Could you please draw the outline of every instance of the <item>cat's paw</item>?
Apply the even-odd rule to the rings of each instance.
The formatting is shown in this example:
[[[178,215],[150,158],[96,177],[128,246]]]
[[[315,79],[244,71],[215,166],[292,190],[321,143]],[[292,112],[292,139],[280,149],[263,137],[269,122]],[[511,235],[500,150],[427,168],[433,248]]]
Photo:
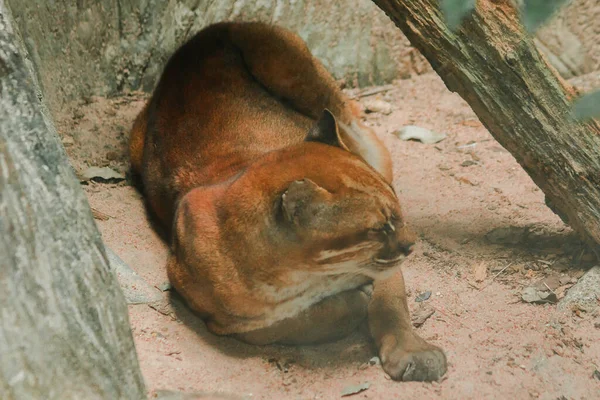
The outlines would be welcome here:
[[[445,354],[441,349],[423,341],[416,346],[404,345],[399,342],[396,346],[381,350],[380,355],[383,369],[392,379],[400,381],[437,381],[447,372],[447,362]]]

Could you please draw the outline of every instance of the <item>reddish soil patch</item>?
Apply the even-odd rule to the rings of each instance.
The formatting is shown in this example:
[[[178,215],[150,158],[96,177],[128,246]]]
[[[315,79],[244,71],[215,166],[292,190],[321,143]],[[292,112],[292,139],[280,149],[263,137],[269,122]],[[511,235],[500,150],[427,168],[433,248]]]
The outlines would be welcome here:
[[[559,314],[554,305],[531,305],[520,301],[521,289],[549,275],[566,283],[558,296],[595,261],[583,251],[573,234],[544,204],[544,196],[511,156],[486,131],[463,100],[448,91],[436,75],[430,74],[397,83],[391,91],[374,96],[393,104],[391,115],[369,114],[367,119],[391,150],[395,161],[395,185],[408,220],[421,236],[420,245],[403,266],[413,309],[419,305],[413,299],[425,290],[433,293],[426,303],[436,311],[418,330],[422,336],[445,348],[450,365],[447,376],[439,383],[401,383],[390,381],[379,366],[368,363],[375,353],[366,335],[359,333],[333,344],[297,348],[248,346],[232,339],[216,337],[176,299],[174,319],[144,305],[130,306],[130,319],[142,369],[151,394],[158,389],[229,392],[253,399],[338,399],[346,386],[369,382],[371,387],[353,397],[371,399],[411,398],[446,399],[530,398],[539,399],[592,399],[600,397],[600,380],[592,376],[600,367],[600,316],[583,312]],[[85,187],[91,206],[111,217],[97,222],[107,245],[153,286],[166,281],[164,266],[168,249],[147,220],[141,196],[126,182],[118,184],[91,184]],[[143,103],[141,96],[134,95],[110,100],[96,98],[59,122],[59,130],[70,133],[67,148],[76,169],[87,165],[110,166],[122,172],[127,169],[124,144],[130,124]],[[406,125],[416,125],[449,134],[445,140],[435,145],[401,141],[390,133]],[[484,236],[494,228],[529,227],[528,236],[515,245],[492,244]]]

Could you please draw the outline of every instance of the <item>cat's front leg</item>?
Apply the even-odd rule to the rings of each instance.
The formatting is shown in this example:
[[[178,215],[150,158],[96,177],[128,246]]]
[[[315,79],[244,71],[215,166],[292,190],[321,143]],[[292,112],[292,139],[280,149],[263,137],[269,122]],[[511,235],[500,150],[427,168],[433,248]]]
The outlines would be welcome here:
[[[442,349],[427,342],[423,339],[413,330],[407,303],[407,299],[402,271],[398,271],[392,277],[375,282],[373,295],[369,304],[368,313],[369,329],[378,349],[383,369],[393,380],[408,381],[432,381],[440,379],[446,372],[447,368],[446,357]]]
[[[356,289],[348,290],[328,297],[315,304],[293,317],[285,319],[265,328],[234,335],[238,339],[248,343],[262,345],[275,343],[279,344],[294,345],[311,344],[329,342],[346,336],[363,324],[367,315],[369,300],[372,290],[372,285],[368,284]]]

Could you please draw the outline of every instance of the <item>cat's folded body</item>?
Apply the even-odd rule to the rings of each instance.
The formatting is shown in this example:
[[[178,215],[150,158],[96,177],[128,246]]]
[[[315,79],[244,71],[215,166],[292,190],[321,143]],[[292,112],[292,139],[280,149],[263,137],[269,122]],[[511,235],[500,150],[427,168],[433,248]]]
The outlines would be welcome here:
[[[395,379],[430,380],[439,378],[447,370],[444,352],[420,339],[411,328],[400,264],[410,252],[416,236],[405,226],[398,199],[391,185],[392,171],[389,153],[372,131],[360,123],[357,106],[344,96],[323,66],[312,56],[300,38],[287,30],[259,23],[222,23],[206,28],[179,49],[169,61],[151,98],[133,126],[130,147],[133,170],[141,176],[148,205],[171,234],[171,253],[167,266],[170,282],[215,333],[233,335],[250,343],[307,343],[331,340],[347,334],[368,318],[369,329],[379,349],[384,369]]]

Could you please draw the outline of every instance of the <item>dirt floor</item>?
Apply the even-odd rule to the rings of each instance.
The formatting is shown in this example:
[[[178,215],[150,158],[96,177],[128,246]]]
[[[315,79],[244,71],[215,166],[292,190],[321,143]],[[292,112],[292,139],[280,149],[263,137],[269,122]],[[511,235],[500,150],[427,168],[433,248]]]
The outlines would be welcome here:
[[[595,261],[569,229],[545,206],[543,195],[509,153],[494,140],[459,96],[448,92],[436,74],[431,74],[398,82],[389,90],[361,99],[364,104],[376,99],[390,103],[392,110],[389,116],[377,111],[367,115],[367,122],[374,127],[391,151],[395,164],[395,185],[408,220],[421,237],[419,247],[403,266],[410,296],[410,305],[420,318],[419,334],[446,349],[449,362],[448,375],[439,383],[400,383],[389,380],[377,363],[376,354],[367,336],[359,333],[337,343],[311,347],[289,348],[276,346],[254,347],[208,333],[203,323],[174,298],[175,314],[165,315],[146,305],[130,305],[130,319],[141,366],[151,396],[160,389],[233,393],[248,399],[338,399],[349,386],[369,383],[368,389],[352,396],[363,399],[506,399],[600,399],[600,356],[600,315],[575,308],[560,314],[554,304],[534,305],[521,301],[521,293],[526,286],[550,287],[559,299]],[[140,194],[126,180],[119,183],[88,182],[84,187],[92,207],[99,211],[97,223],[106,243],[151,285],[159,286],[165,282],[166,245],[148,221]],[[127,172],[126,144],[129,127],[143,104],[144,95],[134,94],[116,99],[92,98],[57,122],[66,148],[78,172],[88,166],[108,166],[123,174]],[[391,133],[407,125],[416,125],[449,135],[436,145],[400,140]],[[430,298],[420,303],[414,299],[425,292],[431,292]]]

